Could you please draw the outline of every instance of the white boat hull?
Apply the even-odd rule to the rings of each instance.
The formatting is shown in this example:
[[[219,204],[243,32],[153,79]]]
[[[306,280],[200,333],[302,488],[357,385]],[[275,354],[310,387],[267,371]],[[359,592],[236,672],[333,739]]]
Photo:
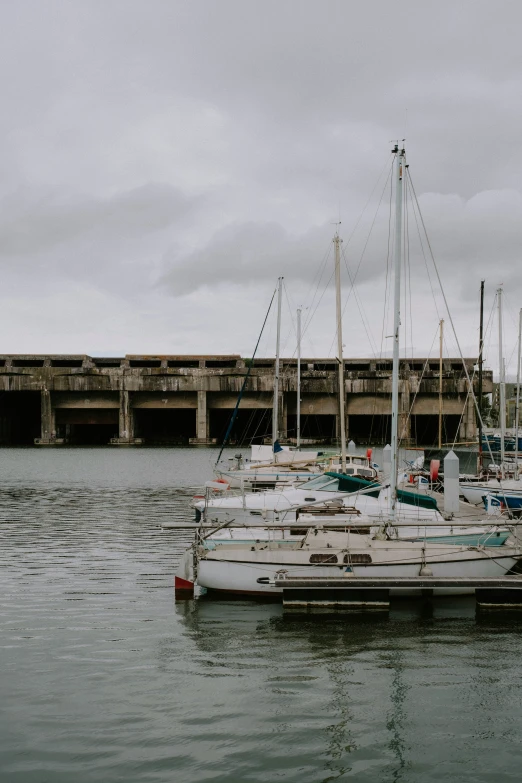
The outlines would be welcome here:
[[[339,577],[348,572],[347,579],[359,576],[374,577],[416,577],[423,566],[419,548],[411,551],[412,558],[409,562],[405,556],[401,562],[390,562],[396,555],[390,550],[389,562],[377,562],[365,565],[354,565],[350,567],[344,564],[330,565],[318,565],[307,562],[295,562],[295,551],[286,552],[282,549],[270,553],[270,557],[257,557],[258,553],[245,551],[233,553],[229,547],[226,555],[218,553],[220,548],[201,559],[198,566],[198,585],[207,589],[245,595],[275,596],[282,591],[269,582],[279,573],[284,572],[289,575],[306,578],[310,576]],[[518,552],[510,548],[504,554],[497,549],[494,557],[484,550],[477,549],[440,553],[437,560],[427,555],[425,559],[435,577],[450,577],[454,576],[483,578],[503,575],[513,567],[518,559]],[[474,590],[445,588],[433,592],[440,594],[455,594],[472,593]],[[397,592],[405,595],[416,595],[419,590],[401,590]]]
[[[493,492],[497,494],[503,490],[508,494],[522,495],[522,486],[520,482],[516,482],[516,487],[511,486],[515,482],[505,482],[501,483],[495,480],[484,484],[466,483],[459,484],[459,491],[468,502],[474,505],[482,505],[483,499],[488,493]]]

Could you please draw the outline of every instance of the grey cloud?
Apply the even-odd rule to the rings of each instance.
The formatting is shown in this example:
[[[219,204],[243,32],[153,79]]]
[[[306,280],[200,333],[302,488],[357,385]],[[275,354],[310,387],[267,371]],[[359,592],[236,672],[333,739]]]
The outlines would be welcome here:
[[[512,291],[522,287],[516,274],[519,250],[522,246],[522,196],[513,190],[481,192],[467,201],[459,196],[431,193],[420,197],[419,202],[436,262],[446,287],[462,286],[463,298],[468,296],[470,278],[493,274],[499,282],[510,277]],[[298,236],[290,234],[279,224],[231,224],[220,231],[205,245],[187,254],[167,256],[165,263],[169,268],[161,280],[178,296],[208,285],[230,283],[243,284],[255,280],[274,280],[281,274],[296,282],[310,282],[318,273],[330,248],[334,226],[327,224],[313,228]],[[368,209],[351,239],[349,230],[340,231],[345,238],[344,251],[352,278],[357,275],[356,283],[361,284],[382,277],[385,271],[388,245],[388,202],[378,210],[373,229],[371,224],[375,216],[375,205]],[[422,229],[423,254],[410,202],[408,217],[410,242],[408,246],[410,272],[417,281],[435,275]],[[356,223],[357,215],[353,214],[347,222],[350,228]],[[331,279],[331,272],[327,270],[322,284]],[[428,259],[428,273],[424,258]]]
[[[307,280],[314,274],[317,259],[329,252],[331,237],[329,228],[314,229],[299,237],[291,236],[282,226],[275,223],[258,224],[254,223],[232,224],[217,232],[208,244],[188,254],[176,257],[167,257],[164,264],[171,269],[165,273],[161,281],[176,295],[182,295],[209,285],[233,283],[239,285],[247,285],[254,281],[275,281],[280,275],[299,280]]]
[[[331,242],[332,224],[341,213],[343,235],[347,240],[377,176],[389,156],[389,139],[406,136],[410,163],[436,256],[466,325],[476,280],[485,275],[492,285],[502,281],[519,297],[520,204],[522,67],[519,52],[520,8],[513,2],[481,0],[388,3],[376,0],[357,5],[340,0],[226,0],[192,4],[177,0],[112,0],[108,3],[75,4],[64,0],[23,0],[0,7],[0,149],[0,260],[3,278],[0,306],[0,334],[24,329],[20,306],[7,309],[5,303],[19,295],[22,276],[28,306],[41,318],[41,333],[50,325],[55,290],[85,288],[86,298],[101,290],[100,307],[136,315],[136,332],[152,343],[157,335],[149,311],[176,303],[170,329],[184,333],[187,352],[211,338],[234,350],[233,298],[227,298],[228,312],[215,321],[207,288],[226,283],[241,301],[272,285],[279,273],[304,296]],[[384,275],[388,225],[385,208],[379,215],[357,277],[362,286],[379,281]],[[356,269],[379,196],[377,192],[352,241],[344,246],[351,269]],[[418,284],[420,310],[425,300],[424,263],[410,222],[412,272]],[[100,346],[107,330],[87,321],[87,305],[77,328]],[[182,327],[182,304],[193,310],[203,301],[206,310],[192,330]]]
[[[196,200],[188,198],[176,189],[164,184],[150,184],[106,199],[97,199],[87,195],[65,194],[54,191],[36,194],[27,189],[4,198],[0,204],[0,256],[22,255],[43,252],[62,244],[92,234],[102,241],[156,232],[178,223],[194,208]]]

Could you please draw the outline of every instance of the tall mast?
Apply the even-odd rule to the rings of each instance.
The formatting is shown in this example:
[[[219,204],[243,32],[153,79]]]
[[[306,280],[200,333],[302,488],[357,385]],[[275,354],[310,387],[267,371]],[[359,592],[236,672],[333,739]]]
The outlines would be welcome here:
[[[519,422],[520,400],[520,381],[521,359],[522,333],[522,309],[519,310],[519,325],[518,344],[517,367],[516,405],[515,412],[515,478],[519,480],[518,463],[518,454]]]
[[[395,238],[394,261],[394,314],[393,347],[392,398],[391,431],[390,504],[390,516],[393,522],[396,514],[398,457],[398,418],[399,396],[399,342],[400,320],[400,293],[402,246],[402,211],[403,189],[403,167],[405,160],[405,150],[396,144],[394,149],[395,157]]]
[[[482,439],[483,435],[482,424],[482,413],[483,407],[482,403],[483,397],[483,322],[484,300],[484,280],[481,281],[480,298],[480,320],[479,343],[478,376],[478,437],[479,441],[478,454],[478,466],[479,472],[482,468]]]
[[[297,413],[296,434],[296,445],[299,450],[301,443],[301,423],[300,419],[301,409],[301,312],[302,312],[300,307],[297,311],[297,392],[296,409]]]
[[[278,284],[277,313],[276,357],[275,362],[274,392],[273,411],[272,440],[273,447],[279,436],[278,428],[279,424],[279,385],[280,363],[280,342],[281,320],[282,286],[283,277],[278,277]]]
[[[442,395],[443,385],[443,328],[444,320],[440,319],[440,340],[439,363],[439,410],[438,433],[438,445],[439,451],[442,447],[442,428],[443,406],[443,399]]]
[[[505,368],[503,354],[502,319],[502,288],[497,289],[498,305],[498,326],[499,348],[499,398],[500,418],[501,460],[501,477],[504,478],[505,470],[505,436],[506,422],[505,399]]]
[[[334,238],[335,260],[336,309],[338,354],[338,365],[339,405],[341,453],[341,471],[344,473],[346,469],[346,432],[345,399],[344,364],[343,357],[342,328],[341,293],[340,260],[340,245],[341,241],[337,232]]]

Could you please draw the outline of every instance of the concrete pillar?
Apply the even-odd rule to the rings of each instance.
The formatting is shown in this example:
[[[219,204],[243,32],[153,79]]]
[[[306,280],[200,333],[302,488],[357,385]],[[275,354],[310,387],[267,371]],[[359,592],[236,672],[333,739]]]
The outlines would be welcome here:
[[[444,509],[446,513],[458,513],[459,509],[459,459],[451,449],[444,459]]]
[[[468,395],[464,404],[459,429],[459,441],[464,442],[476,440],[478,436],[474,402],[472,396]]]
[[[477,430],[473,398],[469,395],[466,402],[461,421],[459,435],[459,439],[463,442],[472,441],[477,439]]]
[[[110,445],[140,445],[144,443],[144,438],[136,438],[134,435],[134,415],[131,403],[132,402],[130,394],[126,389],[120,389],[119,412],[119,433],[118,437],[111,438]]]
[[[189,443],[193,445],[212,445],[217,443],[217,438],[209,438],[209,427],[207,401],[207,392],[204,390],[197,390],[197,397],[196,422],[196,438],[189,438]]]
[[[119,423],[119,440],[132,440],[134,437],[134,418],[132,409],[130,405],[130,396],[128,390],[120,390]]]
[[[41,391],[41,441],[49,440],[56,436],[55,427],[55,417],[52,405],[50,391],[46,389]]]
[[[35,445],[61,445],[65,443],[65,440],[61,438],[59,440],[56,436],[55,411],[52,405],[51,392],[47,389],[41,389],[41,437],[35,439]]]
[[[350,440],[347,445],[347,453],[350,455],[354,455],[356,452],[356,445],[354,441]]]
[[[209,431],[207,407],[207,395],[206,391],[197,391],[196,432],[196,436],[198,440],[205,441],[209,438]]]
[[[399,439],[402,446],[411,445],[411,417],[409,416],[410,410],[410,386],[408,380],[400,381],[399,407],[398,426]]]

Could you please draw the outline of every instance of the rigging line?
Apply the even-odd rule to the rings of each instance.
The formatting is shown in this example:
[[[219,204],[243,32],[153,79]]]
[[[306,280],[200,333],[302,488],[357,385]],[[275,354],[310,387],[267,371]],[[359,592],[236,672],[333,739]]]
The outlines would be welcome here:
[[[419,223],[417,217],[415,210],[414,202],[412,199],[413,213],[416,225],[422,254],[426,270],[431,291],[439,323],[441,319],[439,309],[437,303],[434,287],[432,281],[424,246],[422,239]],[[409,177],[409,169],[407,169],[407,180]],[[413,185],[411,182],[412,187],[413,189]]]
[[[291,315],[293,329],[296,340],[296,344],[289,358],[294,359],[297,352],[297,328],[293,318],[293,314],[297,309],[290,301],[290,296],[283,280],[283,286],[287,302]],[[288,366],[283,366],[282,377],[290,377],[292,372],[292,368]],[[316,353],[312,338],[308,335],[308,340],[312,346],[313,353],[316,354]],[[301,311],[309,309],[301,307]],[[285,340],[285,346],[288,341],[289,337]],[[301,335],[301,341],[302,343],[303,332]]]
[[[407,208],[409,201],[407,195],[408,191],[407,184],[407,179],[406,182],[405,194],[406,202],[405,216],[406,228],[407,261],[408,279],[409,301],[410,328],[411,354],[412,361],[414,356],[413,341],[413,320],[412,297],[411,272],[410,246],[409,229],[409,211]]]
[[[326,284],[321,295],[313,312],[305,323],[304,327],[302,329],[302,337],[305,336],[311,324],[312,320],[315,315],[324,295],[329,287],[335,273],[335,269],[331,274],[329,279]]]
[[[360,258],[354,276],[353,274],[352,291],[355,283],[370,240],[371,236],[377,217],[388,183],[388,181],[392,175],[393,168],[391,167],[383,189],[368,233]],[[347,308],[348,300],[345,304],[344,310]],[[351,290],[348,295],[348,299],[350,298]],[[345,264],[346,262],[346,256],[345,258]]]
[[[427,244],[440,288],[448,316],[464,370],[469,389],[473,399],[475,409],[482,428],[484,428],[484,425],[481,413],[472,384],[467,367],[465,363],[460,344],[456,331],[454,323],[446,296],[435,259],[422,214],[413,182],[411,176],[410,170],[408,167],[406,170],[414,197],[419,213],[426,239]],[[493,455],[488,441],[488,448],[491,460],[493,461]]]
[[[379,175],[377,180],[365,205],[357,220],[353,229],[351,233],[346,241],[346,245],[348,245],[353,237],[358,226],[367,208],[370,203],[374,193],[386,169],[389,165],[389,157],[388,157],[384,166]],[[393,167],[394,155],[392,152],[392,169]]]
[[[284,356],[288,343],[291,338],[292,334],[292,330],[289,329],[286,333],[280,349],[281,367],[281,377],[284,377],[286,372],[288,372],[288,366],[283,364],[282,357]],[[293,315],[291,310],[290,315],[293,331],[296,336],[296,328],[293,321]],[[289,307],[290,307],[288,297],[285,298]]]
[[[352,290],[355,283],[366,251],[368,246],[373,229],[388,183],[388,180],[392,177],[393,166],[390,170],[380,197],[372,222],[363,248],[355,273],[353,277]],[[348,303],[348,299],[345,305],[345,310]],[[351,290],[348,295],[349,300]]]
[[[313,287],[316,278],[318,278],[316,287],[310,308],[312,307],[323,275],[331,252],[331,243],[329,240],[328,246],[324,254],[318,270],[315,275],[310,285],[307,293],[303,300],[306,301]]]
[[[468,402],[470,395],[469,388],[468,390],[465,399],[463,408],[459,418],[459,422],[457,427],[455,433],[453,440],[452,449],[454,449],[456,444],[459,437],[461,425],[465,414]],[[472,381],[475,377],[475,370],[472,375]]]
[[[243,432],[240,437],[237,443],[237,447],[242,448],[247,439],[247,435],[254,420],[255,408],[251,412],[249,417],[244,427]]]
[[[262,425],[265,421],[267,419],[264,433],[262,437],[266,437],[270,431],[271,409],[262,409],[262,413],[260,417],[257,425],[255,429],[250,442],[252,443],[256,437]],[[267,418],[270,413],[270,418]]]
[[[294,310],[290,302],[288,291],[283,280],[283,288],[290,315],[291,323],[296,342],[297,343],[297,328],[293,316]],[[283,363],[281,375],[282,378],[289,378],[292,374],[292,368],[290,365]],[[282,348],[281,352],[282,354],[285,350],[292,333],[288,332]],[[297,344],[289,357],[293,359],[297,351]]]
[[[489,354],[491,349],[491,345],[493,338],[493,321],[497,304],[497,294],[495,293],[491,310],[487,326],[485,332],[485,338],[489,336],[488,342],[485,351],[483,349],[483,358],[486,362],[486,358]]]
[[[510,306],[508,296],[504,293],[503,302],[503,311],[508,315],[512,322],[512,325],[516,328],[517,336],[518,334],[518,313],[516,318],[515,318]],[[514,345],[509,356],[506,362],[506,369],[510,366],[513,359],[515,353],[518,349],[518,338],[517,341]]]
[[[269,435],[271,419],[271,409],[261,409],[261,416],[258,417],[258,420],[253,433],[250,439],[250,446],[258,436],[258,433],[261,428],[263,424],[265,424],[264,433],[261,437],[265,438]],[[266,419],[268,414],[270,414],[270,418]],[[255,418],[254,421],[255,424]]]
[[[402,218],[400,229],[403,240],[401,244],[401,256],[398,261],[400,265],[401,269],[400,302],[400,319],[401,327],[406,323],[407,316],[406,301],[406,290],[407,286],[406,273],[406,252],[404,232],[405,223],[404,208],[405,189],[403,183],[403,191],[402,195],[403,199]],[[407,328],[401,328],[399,346],[400,348],[400,340],[403,340],[403,351],[406,351],[407,339]],[[407,354],[404,354],[407,358]]]
[[[341,318],[343,318],[347,308],[352,291],[356,300],[363,324],[370,344],[370,348],[375,358],[377,358],[377,351],[373,343],[373,339],[370,335],[370,331],[368,328],[362,306],[359,300],[355,285],[358,274],[371,237],[372,233],[388,182],[391,177],[393,169],[391,167],[388,176],[386,180],[368,233],[355,273],[352,278],[348,265],[344,247],[342,249],[343,258],[345,265],[351,284],[342,312]],[[335,340],[333,339],[330,349],[331,354]]]
[[[377,354],[373,338],[371,332],[369,321],[362,304],[361,297],[354,286],[354,282],[351,275],[344,249],[342,247],[342,254],[348,276],[354,295],[357,305],[370,347],[375,357]],[[331,353],[335,339],[335,337],[330,348]],[[345,312],[347,304],[346,303],[343,312],[343,317]]]
[[[253,362],[271,309],[278,288],[275,288],[268,309],[266,313],[260,333],[246,374],[243,381],[236,405],[231,416],[227,430],[217,459],[215,465],[218,464],[231,433],[232,428],[236,419],[240,403],[253,367]]]
[[[296,324],[294,320],[293,314],[295,311],[292,306],[290,300],[286,285],[283,280],[283,288],[285,295],[286,300],[290,314],[292,330],[297,342],[297,328]],[[287,338],[287,342],[288,340],[290,338]],[[295,349],[294,352],[295,354]]]
[[[309,317],[305,321],[303,325],[303,333],[308,328],[309,322],[314,315],[311,315],[317,295],[319,291],[319,288],[328,264],[332,250],[332,243],[329,239],[328,248],[324,255],[321,267],[321,271],[311,303],[308,307],[309,313]]]
[[[391,246],[392,222],[393,185],[393,177],[390,177],[390,195],[389,206],[388,229],[388,242],[387,246],[386,269],[385,292],[384,300],[383,317],[381,340],[380,357],[382,360],[383,356],[384,340],[386,321],[386,310],[387,306],[389,282],[390,268],[390,250]]]
[[[388,157],[383,168],[380,173],[371,192],[369,197],[354,226],[345,244],[348,245],[353,237],[358,226],[381,180],[384,173],[390,164]],[[326,288],[324,290],[315,309],[312,311],[315,299],[320,283],[324,269],[323,269],[317,285],[313,300],[309,307],[309,317],[304,323],[301,336],[305,335],[311,322],[324,295]],[[326,263],[331,253],[331,243],[323,261],[323,267],[326,267]],[[392,156],[392,164],[385,185],[385,189],[388,180],[391,176],[393,165],[394,156]],[[326,287],[328,287],[334,275],[333,272]],[[382,200],[382,194],[379,205]]]
[[[435,332],[434,337],[422,370],[421,375],[417,384],[416,390],[411,403],[406,420],[410,419],[412,417],[412,413],[418,393],[419,393],[420,387],[421,382],[429,364],[430,357],[438,334],[438,326]],[[399,438],[399,444],[404,436],[404,429]]]

